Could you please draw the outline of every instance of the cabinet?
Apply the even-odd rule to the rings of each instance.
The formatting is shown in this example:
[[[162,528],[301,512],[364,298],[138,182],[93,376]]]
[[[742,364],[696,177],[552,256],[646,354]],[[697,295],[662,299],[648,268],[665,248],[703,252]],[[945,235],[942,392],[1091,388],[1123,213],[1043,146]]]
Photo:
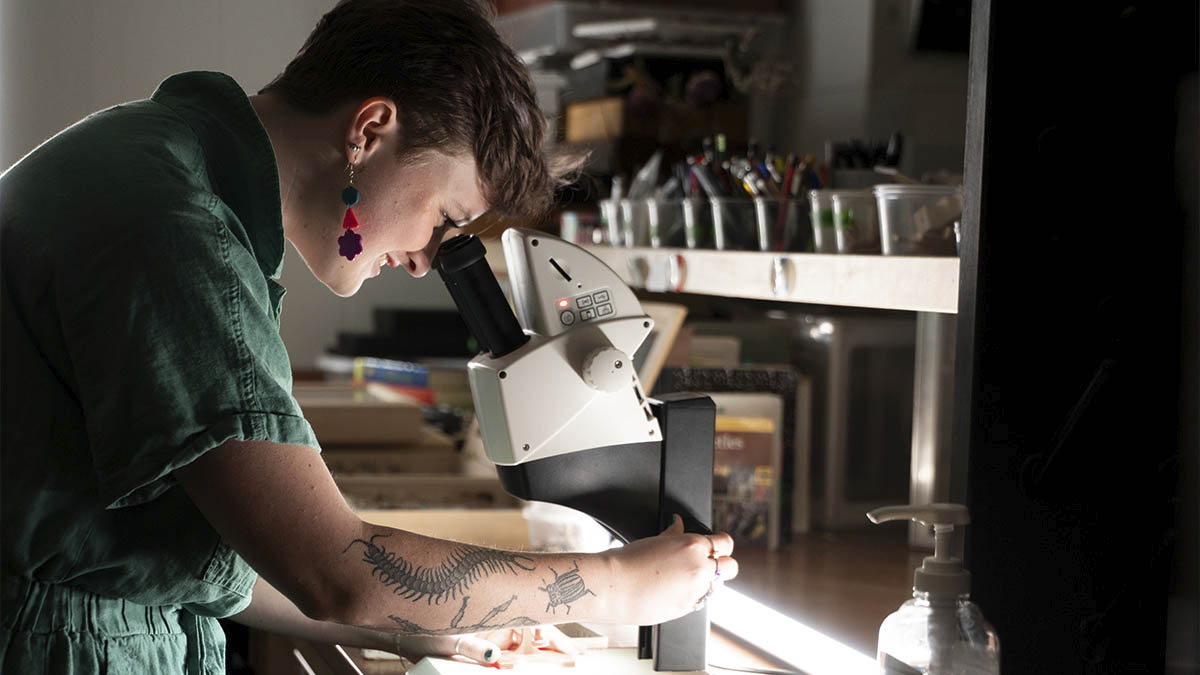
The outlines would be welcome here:
[[[949,499],[949,440],[953,407],[954,327],[958,301],[959,258],[870,256],[585,246],[634,288],[657,293],[670,292],[821,305],[911,311],[917,314],[910,502],[924,503]],[[922,557],[909,549],[927,546],[927,533],[914,525],[906,541],[902,533],[880,529],[851,533],[815,533],[801,536],[779,552],[745,551],[742,581],[731,584],[831,638],[869,655],[874,651],[874,634],[882,618],[910,595],[911,569]],[[867,550],[874,550],[879,559],[869,563],[859,560]]]
[[[913,407],[939,415],[939,420],[913,421],[939,430],[932,436],[949,440],[950,498],[972,508],[965,549],[975,597],[1001,635],[1005,672],[1162,672],[1167,598],[1171,578],[1195,579],[1195,570],[1171,555],[1195,529],[1195,514],[1171,505],[1173,499],[1194,499],[1194,487],[1178,488],[1178,475],[1195,477],[1195,436],[1180,438],[1180,417],[1195,420],[1195,370],[1180,378],[1180,360],[1195,365],[1195,328],[1181,330],[1181,306],[1194,321],[1194,307],[1180,302],[1181,279],[1194,304],[1196,283],[1181,260],[1196,261],[1195,221],[1181,216],[1175,174],[1196,151],[1176,146],[1195,122],[1179,119],[1181,73],[1195,72],[1195,3],[1064,4],[1040,8],[1036,16],[1018,4],[972,1],[962,245],[953,284],[934,284],[951,299],[931,304],[828,291],[801,298],[804,275],[826,261],[793,259],[797,281],[776,274],[772,254],[736,254],[663,251],[608,251],[618,272],[646,288],[916,311],[925,329],[918,348],[918,397],[927,372],[930,397],[943,402]],[[845,260],[822,277],[842,275],[837,289],[854,288],[858,261]],[[717,264],[728,288],[705,287],[696,269]],[[1178,516],[1185,538],[1171,535]],[[1194,581],[1182,589],[1195,604]],[[952,356],[953,387],[946,384]],[[1092,170],[1119,165],[1111,174]]]

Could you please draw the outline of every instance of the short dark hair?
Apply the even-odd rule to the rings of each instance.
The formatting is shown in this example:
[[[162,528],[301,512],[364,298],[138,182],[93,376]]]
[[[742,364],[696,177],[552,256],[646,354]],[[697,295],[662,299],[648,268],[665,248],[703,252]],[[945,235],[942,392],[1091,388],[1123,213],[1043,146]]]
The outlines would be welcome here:
[[[551,203],[554,189],[579,162],[554,160],[543,148],[547,128],[528,70],[492,27],[493,9],[475,0],[342,0],[321,19],[286,70],[259,92],[279,94],[288,104],[306,112],[323,113],[349,101],[381,96],[393,99],[399,107],[405,142],[401,150],[405,158],[415,158],[427,151],[472,154],[476,162],[481,192],[492,210],[508,216],[540,216]]]

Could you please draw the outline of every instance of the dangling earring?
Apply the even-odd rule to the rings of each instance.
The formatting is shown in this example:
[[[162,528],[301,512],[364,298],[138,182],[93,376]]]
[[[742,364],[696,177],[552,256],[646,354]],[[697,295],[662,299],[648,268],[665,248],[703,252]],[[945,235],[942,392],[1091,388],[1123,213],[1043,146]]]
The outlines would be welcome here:
[[[359,202],[359,191],[353,186],[354,170],[353,163],[347,165],[349,176],[349,184],[342,192],[342,201],[347,207],[343,221],[344,234],[338,238],[340,255],[351,261],[363,250],[360,235],[353,231],[360,226],[352,207]],[[356,145],[350,144],[350,148],[357,153],[361,148]]]

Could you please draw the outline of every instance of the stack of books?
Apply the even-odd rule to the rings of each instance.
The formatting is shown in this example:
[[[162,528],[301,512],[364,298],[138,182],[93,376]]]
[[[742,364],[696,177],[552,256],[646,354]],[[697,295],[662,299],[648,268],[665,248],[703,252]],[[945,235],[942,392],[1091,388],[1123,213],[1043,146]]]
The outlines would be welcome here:
[[[331,380],[347,379],[351,382],[360,385],[372,384],[376,392],[381,395],[387,392],[404,397],[419,405],[430,406],[446,406],[472,411],[473,407],[467,372],[467,361],[460,359],[433,359],[418,361],[408,361],[370,357],[352,357],[330,354],[325,354],[318,358],[317,365]]]
[[[355,508],[377,508],[484,507],[511,506],[515,501],[506,494],[495,476],[468,476],[463,473],[463,454],[454,439],[425,422],[421,405],[382,382],[343,382],[295,383],[293,392],[322,449],[322,457],[346,500]]]

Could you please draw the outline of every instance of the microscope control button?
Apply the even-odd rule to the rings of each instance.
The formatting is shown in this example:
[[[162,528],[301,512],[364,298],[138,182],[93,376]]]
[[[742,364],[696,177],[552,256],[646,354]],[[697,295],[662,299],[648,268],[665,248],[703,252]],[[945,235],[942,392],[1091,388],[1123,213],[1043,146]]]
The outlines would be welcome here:
[[[610,298],[609,294],[607,290],[602,290],[604,291],[599,291],[593,294],[593,298],[597,304],[602,303],[608,302]]]
[[[580,315],[581,320],[590,320],[595,318],[596,314],[594,309],[589,308],[581,310]]]
[[[592,306],[593,302],[591,297],[587,295],[576,298],[576,305],[580,308],[584,308]]]
[[[565,325],[571,325],[575,322],[576,318],[574,312],[570,310],[567,310],[560,313],[560,321]]]
[[[613,308],[611,304],[602,304],[597,307],[597,312],[598,316],[605,316],[613,313]]]

